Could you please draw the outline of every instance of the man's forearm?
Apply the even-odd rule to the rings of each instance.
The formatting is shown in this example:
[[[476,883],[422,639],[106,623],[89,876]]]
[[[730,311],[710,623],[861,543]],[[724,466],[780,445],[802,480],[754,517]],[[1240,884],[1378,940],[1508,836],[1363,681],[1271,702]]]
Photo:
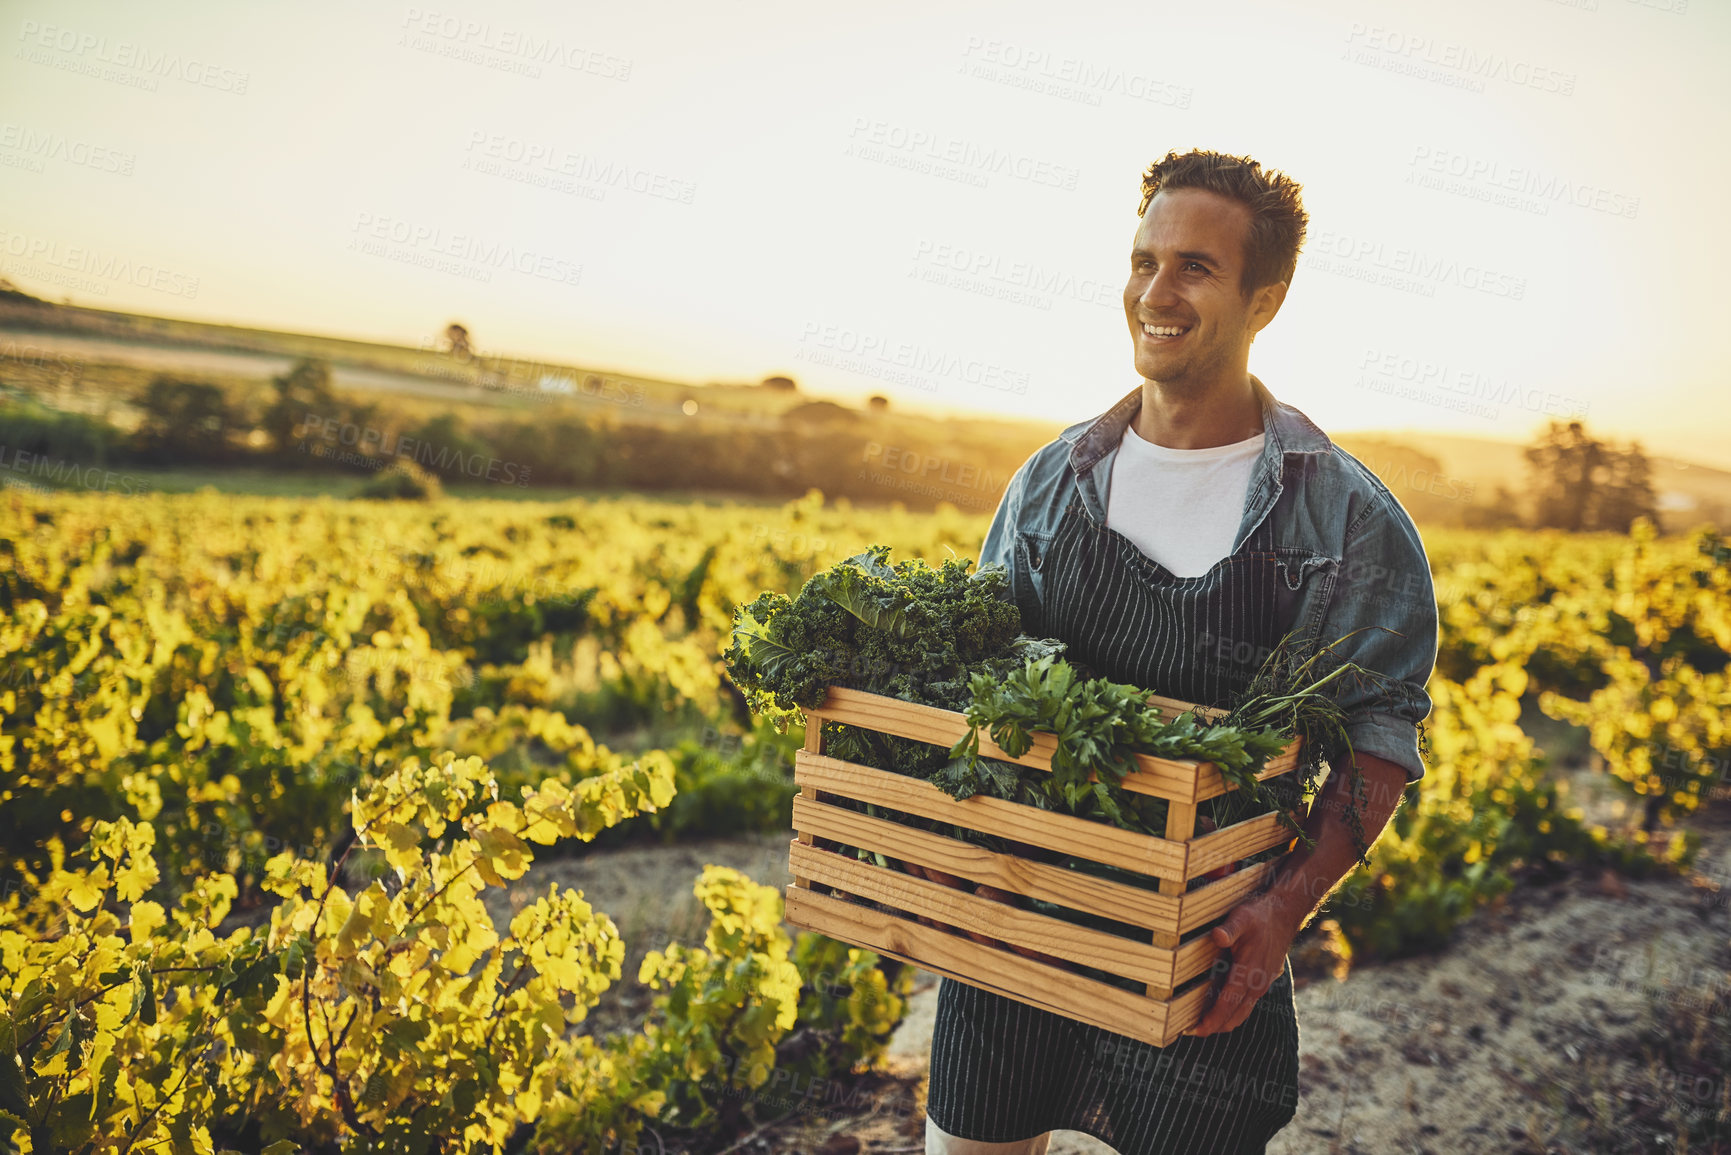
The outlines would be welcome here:
[[[1359,861],[1350,823],[1350,810],[1358,808],[1365,842],[1373,845],[1394,812],[1407,785],[1407,772],[1398,764],[1362,752],[1355,757],[1363,776],[1366,796],[1361,808],[1351,796],[1349,769],[1332,767],[1302,826],[1315,845],[1309,849],[1301,845],[1280,862],[1270,893],[1289,917],[1294,932],[1301,928],[1326,898]]]

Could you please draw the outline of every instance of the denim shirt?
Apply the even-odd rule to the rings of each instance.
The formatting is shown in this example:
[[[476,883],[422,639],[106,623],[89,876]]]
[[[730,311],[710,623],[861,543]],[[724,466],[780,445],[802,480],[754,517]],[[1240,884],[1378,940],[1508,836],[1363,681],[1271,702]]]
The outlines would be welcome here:
[[[1262,407],[1265,443],[1252,477],[1232,551],[1236,553],[1266,519],[1271,519],[1280,574],[1297,596],[1293,628],[1301,654],[1334,642],[1334,654],[1393,680],[1380,692],[1346,675],[1330,685],[1335,699],[1346,709],[1346,731],[1354,748],[1404,767],[1410,784],[1425,775],[1418,747],[1418,724],[1430,713],[1431,701],[1425,689],[1437,655],[1438,613],[1427,556],[1412,520],[1389,490],[1363,465],[1335,444],[1299,410],[1275,400],[1253,374],[1250,381]],[[981,565],[997,562],[1006,566],[1017,602],[1044,605],[1042,563],[1065,509],[1075,495],[1095,525],[1105,525],[1112,463],[1125,429],[1140,411],[1141,384],[1100,417],[1072,425],[1030,457],[1012,477],[990,525],[982,548]],[[1223,650],[1233,647],[1232,639],[1218,640]]]

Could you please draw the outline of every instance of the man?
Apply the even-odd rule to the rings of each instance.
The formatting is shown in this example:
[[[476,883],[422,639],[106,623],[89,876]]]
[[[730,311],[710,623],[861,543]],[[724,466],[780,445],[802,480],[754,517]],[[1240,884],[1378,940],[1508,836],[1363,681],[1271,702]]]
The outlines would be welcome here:
[[[927,1151],[952,1155],[1043,1155],[1051,1129],[1088,1131],[1126,1154],[1257,1152],[1297,1111],[1298,1038],[1287,949],[1308,918],[1359,859],[1350,826],[1355,808],[1367,840],[1378,837],[1407,786],[1423,777],[1417,729],[1431,707],[1424,689],[1436,656],[1437,614],[1426,555],[1410,519],[1386,487],[1297,410],[1276,401],[1247,367],[1251,340],[1276,317],[1291,282],[1307,222],[1298,184],[1244,156],[1172,152],[1146,172],[1124,301],[1140,384],[1102,416],[1072,426],[1032,456],[1013,476],[986,536],[981,563],[1003,562],[1029,634],[1058,637],[1094,672],[1185,700],[1228,705],[1274,646],[1291,632],[1303,653],[1338,642],[1334,653],[1382,676],[1341,686],[1353,761],[1367,788],[1362,802],[1350,794],[1345,750],[1330,751],[1330,771],[1303,825],[1315,844],[1285,857],[1270,887],[1234,909],[1210,934],[1231,960],[1226,980],[1199,1024],[1163,1049],[946,979],[941,984],[932,1053]]]

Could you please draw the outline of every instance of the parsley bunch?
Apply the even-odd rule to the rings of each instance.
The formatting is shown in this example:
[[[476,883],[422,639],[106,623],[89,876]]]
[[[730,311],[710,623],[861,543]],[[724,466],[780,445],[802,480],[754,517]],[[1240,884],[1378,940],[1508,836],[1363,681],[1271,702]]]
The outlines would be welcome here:
[[[1121,827],[1164,836],[1165,801],[1121,790],[1122,778],[1135,769],[1133,754],[1213,761],[1233,781],[1252,790],[1259,786],[1255,776],[1268,759],[1283,750],[1288,739],[1276,730],[1204,723],[1191,712],[1169,722],[1146,702],[1147,690],[1101,677],[1083,679],[1069,662],[1049,656],[1030,661],[1007,677],[974,676],[967,716],[971,729],[951,750],[952,763],[934,781],[1002,793],[981,777],[978,734],[984,729],[1006,753],[1019,758],[1031,748],[1033,733],[1049,733],[1056,739],[1049,775],[1031,771],[1036,804],[1064,812],[1098,816]],[[1263,798],[1263,811],[1275,807]]]

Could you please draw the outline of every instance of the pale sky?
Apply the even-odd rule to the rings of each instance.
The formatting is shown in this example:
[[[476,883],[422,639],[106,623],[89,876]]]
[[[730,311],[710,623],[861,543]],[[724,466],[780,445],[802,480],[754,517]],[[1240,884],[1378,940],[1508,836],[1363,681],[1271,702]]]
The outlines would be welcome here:
[[[484,350],[701,382],[790,374],[815,393],[885,393],[899,403],[1071,421],[1093,416],[1137,383],[1121,301],[1142,170],[1172,147],[1244,152],[1302,182],[1311,234],[1283,311],[1252,349],[1251,371],[1330,431],[1423,428],[1523,440],[1550,414],[1582,414],[1595,432],[1731,468],[1722,281],[1731,246],[1722,190],[1731,186],[1731,4],[1724,0],[1325,0],[1162,4],[884,3],[854,7],[757,0],[554,2],[135,4],[0,0],[0,272],[35,293],[99,307],[415,344],[461,319]]]

